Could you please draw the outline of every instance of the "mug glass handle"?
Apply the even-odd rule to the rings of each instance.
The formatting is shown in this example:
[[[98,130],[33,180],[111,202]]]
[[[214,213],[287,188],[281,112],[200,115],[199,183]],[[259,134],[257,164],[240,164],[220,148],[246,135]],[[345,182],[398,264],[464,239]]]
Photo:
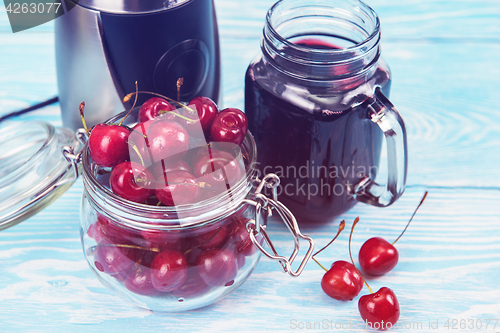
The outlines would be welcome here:
[[[386,185],[380,185],[376,183],[368,177],[361,180],[354,189],[356,200],[376,206],[383,207],[388,206],[395,202],[404,192],[407,174],[408,157],[407,154],[407,139],[405,126],[402,118],[397,110],[394,106],[381,91],[378,87],[373,97],[368,100],[368,116],[372,121],[378,125],[383,132],[386,139],[387,146],[388,166],[388,179]]]

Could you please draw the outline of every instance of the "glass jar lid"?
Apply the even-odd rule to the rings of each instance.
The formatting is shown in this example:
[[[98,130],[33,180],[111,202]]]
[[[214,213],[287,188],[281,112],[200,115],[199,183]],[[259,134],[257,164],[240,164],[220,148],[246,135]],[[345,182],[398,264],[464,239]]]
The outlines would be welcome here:
[[[46,207],[66,191],[76,179],[72,166],[65,158],[61,152],[62,146],[68,145],[74,147],[78,147],[79,143],[75,136],[68,128],[57,128],[47,123],[38,121],[30,122],[15,122],[2,128],[0,132],[0,230],[10,227],[34,215]]]

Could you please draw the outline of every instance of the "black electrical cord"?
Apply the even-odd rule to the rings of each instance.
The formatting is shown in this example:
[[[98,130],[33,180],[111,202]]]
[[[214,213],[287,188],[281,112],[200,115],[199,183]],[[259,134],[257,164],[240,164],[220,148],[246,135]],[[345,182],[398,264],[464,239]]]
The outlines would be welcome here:
[[[21,115],[41,108],[51,104],[53,104],[59,101],[59,99],[57,96],[50,99],[40,103],[34,105],[24,109],[18,111],[12,112],[1,117],[0,118],[0,122],[1,122],[9,118]]]

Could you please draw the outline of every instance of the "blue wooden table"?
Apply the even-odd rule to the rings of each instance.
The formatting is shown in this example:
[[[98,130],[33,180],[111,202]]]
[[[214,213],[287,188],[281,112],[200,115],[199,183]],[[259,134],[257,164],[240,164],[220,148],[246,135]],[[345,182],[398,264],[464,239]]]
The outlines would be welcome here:
[[[361,220],[354,234],[353,253],[357,252],[364,241],[373,236],[396,239],[426,189],[429,196],[405,235],[398,243],[400,261],[396,269],[385,276],[368,280],[372,288],[389,287],[397,294],[401,307],[401,316],[397,332],[443,332],[447,331],[482,332],[500,332],[500,109],[498,105],[500,86],[500,2],[496,0],[372,0],[368,3],[376,10],[382,21],[382,51],[393,72],[391,99],[404,117],[408,132],[409,156],[408,186],[403,197],[390,208],[380,209],[360,204],[327,225],[309,225],[302,230],[314,238],[318,247],[327,243],[336,232],[339,220],[346,219],[348,230],[357,215]],[[368,331],[358,321],[357,298],[352,302],[342,303],[329,298],[321,290],[322,269],[311,262],[300,277],[292,278],[280,272],[277,264],[264,257],[244,285],[220,302],[199,310],[173,314],[154,313],[130,306],[104,288],[89,269],[82,252],[79,234],[79,204],[83,187],[80,179],[72,188],[47,209],[18,225],[0,232],[0,332],[249,331]],[[16,34],[11,33],[6,13],[3,7],[0,11],[0,116],[57,95],[55,68],[53,22]],[[257,52],[266,12],[273,0],[216,0],[222,51],[224,105],[243,108],[244,71]],[[339,259],[348,260],[348,232],[344,232],[330,248],[317,257],[326,266]],[[290,252],[293,246],[284,225],[272,222],[268,228],[280,252]],[[57,125],[61,124],[59,105],[54,105],[10,121],[41,119]]]

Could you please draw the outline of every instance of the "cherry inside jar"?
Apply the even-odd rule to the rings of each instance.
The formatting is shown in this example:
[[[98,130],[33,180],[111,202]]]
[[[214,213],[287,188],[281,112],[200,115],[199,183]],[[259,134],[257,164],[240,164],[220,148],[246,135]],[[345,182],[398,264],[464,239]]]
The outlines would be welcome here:
[[[85,256],[90,266],[101,282],[123,298],[142,308],[168,312],[195,309],[211,304],[234,290],[246,280],[258,263],[260,252],[251,240],[248,228],[255,226],[256,210],[244,202],[255,184],[256,171],[253,167],[256,156],[255,144],[251,134],[247,133],[241,147],[241,152],[245,165],[245,172],[232,186],[230,191],[219,191],[207,198],[194,203],[175,206],[158,206],[126,200],[112,192],[108,185],[110,176],[93,162],[88,149],[84,147],[82,157],[84,192],[81,205],[81,235]],[[125,122],[131,127],[137,121],[137,111],[133,111]],[[262,243],[262,234],[257,234],[256,240]],[[264,226],[266,220],[263,215],[259,223]],[[108,122],[115,122],[121,115]]]
[[[245,111],[259,151],[258,164],[263,174],[273,172],[282,179],[278,190],[281,200],[301,222],[326,222],[349,209],[359,200],[379,206],[389,205],[403,193],[406,176],[406,137],[403,123],[397,114],[402,139],[395,168],[402,169],[393,190],[389,187],[377,195],[375,190],[384,133],[374,119],[374,102],[378,96],[385,101],[390,92],[391,74],[386,62],[380,57],[380,26],[378,18],[372,9],[360,1],[353,2],[321,0],[306,4],[299,0],[280,0],[267,13],[260,54],[249,65],[245,78]],[[374,193],[360,193],[366,188]]]

